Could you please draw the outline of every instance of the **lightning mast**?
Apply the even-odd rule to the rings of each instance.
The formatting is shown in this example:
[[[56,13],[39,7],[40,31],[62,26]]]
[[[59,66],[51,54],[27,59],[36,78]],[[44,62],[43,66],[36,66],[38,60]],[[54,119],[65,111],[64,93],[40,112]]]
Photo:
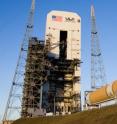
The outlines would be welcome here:
[[[96,27],[96,20],[94,7],[92,4],[91,9],[91,87],[95,89],[95,88],[99,88],[101,86],[105,83],[106,83],[106,79],[104,67],[103,63],[102,54],[100,47],[99,41],[97,28]]]
[[[20,117],[21,115],[21,108],[23,92],[24,78],[25,69],[27,54],[28,46],[30,38],[31,38],[34,25],[33,22],[34,18],[35,4],[35,0],[32,0],[32,2],[29,15],[27,24],[26,25],[26,30],[24,36],[23,42],[22,42],[19,55],[16,67],[15,73],[13,79],[12,84],[6,106],[3,118],[3,122],[8,121],[14,120]]]

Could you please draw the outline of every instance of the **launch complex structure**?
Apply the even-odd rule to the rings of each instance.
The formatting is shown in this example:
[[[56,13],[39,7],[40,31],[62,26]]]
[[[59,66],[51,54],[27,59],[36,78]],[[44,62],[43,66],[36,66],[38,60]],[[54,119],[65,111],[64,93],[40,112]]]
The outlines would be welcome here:
[[[77,14],[69,12],[55,11],[53,11],[48,14],[47,19],[46,28],[45,41],[41,41],[36,38],[31,38],[29,42],[28,53],[26,65],[25,79],[23,91],[22,112],[22,117],[32,116],[36,116],[41,114],[42,112],[58,114],[66,114],[74,112],[77,112],[81,110],[81,106],[80,83],[80,61],[81,55],[80,49],[81,45],[80,40],[80,30],[81,20],[79,16]]]
[[[32,37],[32,33],[34,25],[34,20],[35,0],[32,0],[31,10],[30,11],[27,25],[26,26],[26,32],[24,36],[24,39],[22,43],[18,60],[11,88],[4,115],[3,120],[3,124],[11,124],[12,120],[16,120],[18,118],[36,117],[40,116],[61,115],[69,114],[81,111],[81,64],[81,17],[77,14],[73,12],[57,11],[52,11],[48,13],[46,23],[45,40],[40,40],[36,37]],[[91,10],[91,22],[92,26],[91,35],[91,87],[94,89],[91,91],[85,92],[85,109],[99,108],[101,104],[109,101],[117,99],[117,81],[114,81],[111,85],[107,85],[102,87],[102,84],[105,83],[105,78],[104,67],[102,62],[101,53],[100,47],[98,39],[98,33],[96,27],[96,20],[94,11],[94,7],[92,5]],[[97,89],[97,82],[101,84]]]
[[[26,31],[22,45],[16,69],[14,78],[13,79],[13,83],[10,92],[9,97],[4,115],[3,120],[4,124],[9,120],[13,120],[15,116],[17,120],[20,116],[21,118],[28,117],[34,117],[48,115],[63,115],[81,111],[81,91],[80,87],[81,75],[81,69],[80,65],[81,61],[81,19],[79,15],[75,13],[71,12],[59,11],[53,11],[49,12],[47,16],[46,25],[45,40],[40,40],[36,37],[32,37],[32,33],[34,25],[33,22],[35,6],[35,0],[32,0],[32,3],[28,21],[26,28]],[[16,101],[16,99],[19,100],[20,101]],[[20,112],[18,117],[18,112]]]

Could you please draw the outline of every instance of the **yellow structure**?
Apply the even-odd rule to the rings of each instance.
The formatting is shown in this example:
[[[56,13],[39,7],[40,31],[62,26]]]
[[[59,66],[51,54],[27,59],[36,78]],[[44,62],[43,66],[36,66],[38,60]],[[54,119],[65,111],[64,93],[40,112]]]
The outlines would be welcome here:
[[[69,81],[73,80],[73,75],[71,74],[66,74],[64,78],[65,80]]]
[[[9,121],[5,120],[7,121],[3,121],[3,124],[12,124],[13,122],[14,121]]]
[[[117,97],[117,80],[112,83],[112,84],[104,86],[100,88],[95,91],[89,93],[86,97],[87,104],[92,105],[98,104],[109,100],[113,99]]]

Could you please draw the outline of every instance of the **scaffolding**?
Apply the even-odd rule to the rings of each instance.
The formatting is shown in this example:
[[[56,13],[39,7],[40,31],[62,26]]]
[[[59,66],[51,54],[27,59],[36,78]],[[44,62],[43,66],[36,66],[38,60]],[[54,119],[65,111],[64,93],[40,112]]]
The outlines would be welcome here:
[[[67,60],[62,58],[56,59],[48,55],[49,50],[52,49],[52,48],[50,44],[51,38],[49,38],[44,45],[44,41],[40,41],[36,38],[32,38],[29,43],[27,59],[27,62],[25,70],[25,76],[23,93],[22,108],[22,117],[31,117],[45,114],[45,112],[47,113],[51,112],[55,114],[57,113],[61,114],[73,112],[77,112],[81,110],[80,101],[80,93],[75,93],[74,90],[73,86],[75,82],[79,83],[80,85],[80,76],[76,76],[74,71],[81,67],[80,66],[80,60],[75,59],[73,60]]]
[[[76,112],[80,111],[80,93],[78,94],[74,93],[73,86],[74,82],[80,83],[80,77],[75,77],[74,73],[75,71],[75,67],[80,66],[80,61],[78,60],[67,60],[55,59],[51,59],[51,65],[50,72],[48,76],[49,87],[48,98],[49,102],[47,110],[47,112],[59,113],[60,114],[67,113],[67,114],[71,112]]]
[[[26,117],[29,116],[31,117],[33,113],[36,113],[37,109],[39,109],[41,108],[42,100],[42,82],[43,84],[46,76],[46,74],[43,67],[43,63],[44,53],[43,55],[44,46],[43,41],[38,41],[37,38],[32,38],[29,43],[27,59],[27,63],[25,69],[25,75],[24,84],[22,106],[22,117]]]

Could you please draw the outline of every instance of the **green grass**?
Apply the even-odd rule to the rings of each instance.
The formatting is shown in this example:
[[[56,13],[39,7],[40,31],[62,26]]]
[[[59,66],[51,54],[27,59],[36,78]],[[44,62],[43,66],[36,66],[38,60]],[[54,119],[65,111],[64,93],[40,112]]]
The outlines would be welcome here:
[[[14,122],[13,124],[117,124],[117,106],[109,106],[111,107],[107,107],[100,109],[98,109],[87,111],[82,112],[70,115],[65,116],[51,117],[42,117],[34,118],[20,119]]]

